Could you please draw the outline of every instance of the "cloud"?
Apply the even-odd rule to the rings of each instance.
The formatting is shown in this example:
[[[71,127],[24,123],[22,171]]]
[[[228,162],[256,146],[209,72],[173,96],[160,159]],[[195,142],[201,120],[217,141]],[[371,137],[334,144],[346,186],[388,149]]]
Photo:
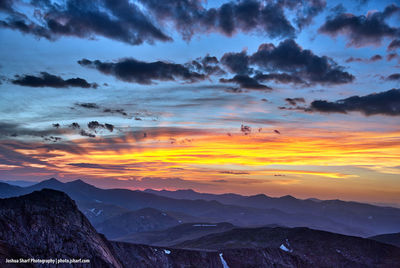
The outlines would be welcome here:
[[[350,46],[361,47],[369,45],[375,45],[380,44],[383,38],[398,38],[400,35],[400,28],[391,26],[385,21],[396,13],[400,13],[400,7],[394,4],[391,4],[385,8],[383,12],[375,11],[371,11],[364,15],[358,16],[348,13],[340,13],[333,17],[328,17],[324,24],[319,28],[319,32],[333,36],[341,34],[346,36],[348,40],[347,45]]]
[[[76,122],[74,122],[67,127],[69,127],[73,129],[80,129],[80,125]]]
[[[26,16],[15,16],[15,12],[9,11],[10,16],[7,19],[0,21],[0,27],[9,28],[51,40],[55,40],[62,36],[74,36],[82,38],[92,38],[96,36],[101,36],[135,45],[145,42],[152,43],[156,40],[163,41],[170,41],[171,39],[152,23],[150,19],[144,14],[136,4],[126,0],[118,0],[112,1],[104,0],[90,1],[68,0],[61,2],[54,2],[43,0],[31,1],[30,7],[26,2],[24,9],[30,9],[35,10],[35,19],[31,19]]]
[[[106,129],[110,131],[111,132],[113,132],[114,128],[114,125],[106,123],[105,124],[101,124],[97,121],[92,121],[87,124],[87,125],[89,129],[96,132],[97,129]]]
[[[324,113],[345,113],[349,112],[356,111],[360,112],[368,116],[377,114],[393,116],[400,116],[400,89],[393,89],[388,91],[377,93],[370,94],[365,96],[354,96],[344,99],[333,102],[331,102],[324,100],[316,100],[311,103],[309,110],[312,111],[316,111]]]
[[[219,32],[227,36],[231,36],[238,32],[255,32],[273,38],[295,37],[295,29],[287,19],[284,12],[285,3],[281,1],[265,3],[253,0],[246,0],[238,2],[228,2],[221,5],[220,7],[207,9],[202,6],[200,1],[186,1],[172,0],[170,1],[144,0],[139,1],[149,10],[154,17],[164,24],[172,23],[185,40],[190,40],[194,34],[199,33]]]
[[[289,104],[293,106],[296,106],[299,102],[304,103],[305,103],[305,99],[303,98],[286,98],[285,101]]]
[[[270,81],[272,80],[276,82],[274,83],[281,83],[286,84],[290,83],[294,84],[298,84],[306,86],[309,84],[301,78],[295,74],[279,73],[270,73],[266,74],[260,73],[258,73],[253,77],[257,80],[261,82],[266,81]]]
[[[340,84],[352,82],[354,80],[354,76],[343,70],[344,68],[340,66],[330,58],[325,56],[320,57],[316,55],[311,51],[306,49],[302,49],[294,40],[290,39],[283,41],[277,46],[270,44],[262,44],[254,54],[250,56],[250,61],[262,69],[272,71],[276,71],[276,70],[288,72],[293,75],[294,74],[311,82],[325,84]]]
[[[396,39],[394,40],[389,44],[387,49],[389,50],[387,51],[392,51],[397,49],[400,48],[400,39]]]
[[[24,136],[33,137],[39,137],[44,139],[49,137],[50,136],[60,135],[68,133],[70,133],[70,131],[64,129],[60,129],[58,123],[54,124],[53,124],[51,128],[39,129],[37,129],[27,128],[21,125],[16,123],[0,122],[0,139],[7,139],[10,137],[12,138]]]
[[[294,38],[296,33],[295,25],[300,30],[311,23],[314,17],[321,13],[326,6],[325,0],[286,1],[276,0],[267,1],[255,0],[232,1],[224,3],[218,7],[208,8],[204,7],[204,1],[190,0],[173,0],[160,2],[156,0],[141,0],[137,1],[121,0],[112,1],[108,0],[85,1],[73,0],[57,1],[39,0],[24,2],[1,1],[0,9],[9,16],[0,21],[0,27],[12,29],[41,38],[45,38],[52,41],[64,36],[71,36],[92,39],[101,36],[133,45],[138,45],[146,42],[151,44],[156,41],[167,42],[173,39],[165,33],[171,31],[170,26],[180,33],[184,40],[190,40],[194,34],[205,34],[216,31],[230,37],[238,32],[253,33],[272,38]],[[14,4],[20,10],[24,10],[25,14],[15,11]],[[287,18],[286,13],[291,13]],[[32,17],[30,13],[36,14]]]
[[[46,72],[40,72],[40,76],[28,75],[19,76],[17,75],[15,80],[12,80],[12,83],[18,85],[22,86],[37,87],[43,87],[66,88],[71,87],[92,88],[97,88],[98,85],[95,83],[89,84],[85,79],[79,78],[73,78],[65,80],[59,76],[53,75]]]
[[[393,81],[400,81],[400,73],[396,73],[389,75],[386,79],[386,80]]]
[[[370,63],[378,61],[383,59],[383,57],[381,55],[377,54],[373,56],[371,56],[371,57],[367,59],[363,58],[359,58],[349,57],[347,60],[346,58],[346,63],[355,62],[359,62]]]
[[[265,85],[258,83],[258,81],[257,80],[246,75],[237,75],[230,79],[226,79],[222,78],[219,80],[221,83],[234,83],[239,84],[241,88],[256,90],[272,90],[271,88]]]
[[[97,136],[96,135],[86,131],[87,130],[81,130],[79,134],[82,136],[93,138]]]
[[[93,68],[105,74],[114,76],[118,79],[123,81],[137,83],[146,85],[153,84],[154,80],[161,81],[173,81],[177,79],[180,79],[186,82],[195,82],[206,78],[206,74],[201,74],[191,70],[184,65],[159,61],[155,62],[145,62],[130,58],[122,59],[116,62],[102,62],[98,60],[92,61],[85,59],[78,61],[79,64],[83,66]]]
[[[340,84],[349,83],[354,80],[354,76],[346,71],[332,59],[326,56],[317,56],[312,51],[301,48],[293,39],[288,39],[281,42],[276,46],[271,43],[267,43],[261,44],[256,52],[248,56],[245,50],[240,53],[225,53],[221,59],[221,63],[227,67],[230,71],[239,74],[238,78],[234,78],[229,80],[222,80],[223,83],[229,81],[239,83],[239,78],[244,81],[248,81],[252,85],[258,86],[259,82],[273,80],[279,83],[290,83],[308,85],[315,83],[324,84]],[[257,74],[251,78],[247,75],[254,72]],[[266,71],[271,73],[262,73]],[[257,66],[258,70],[254,71]]]
[[[75,103],[75,105],[81,107],[89,109],[99,109],[100,107],[95,103]]]

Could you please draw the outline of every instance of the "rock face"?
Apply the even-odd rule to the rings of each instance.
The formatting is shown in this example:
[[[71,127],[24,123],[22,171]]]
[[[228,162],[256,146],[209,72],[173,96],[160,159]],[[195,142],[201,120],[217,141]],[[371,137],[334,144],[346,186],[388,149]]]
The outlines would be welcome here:
[[[90,259],[91,263],[94,267],[121,267],[121,265],[107,245],[106,240],[96,232],[84,215],[78,210],[76,204],[64,193],[53,190],[46,189],[39,192],[34,192],[28,195],[15,198],[0,199],[0,239],[18,251],[19,255],[25,258],[31,258],[50,259],[54,258],[67,259]],[[3,258],[2,263],[6,263]],[[9,251],[8,254],[3,255],[11,255]],[[10,247],[4,247],[10,249]]]

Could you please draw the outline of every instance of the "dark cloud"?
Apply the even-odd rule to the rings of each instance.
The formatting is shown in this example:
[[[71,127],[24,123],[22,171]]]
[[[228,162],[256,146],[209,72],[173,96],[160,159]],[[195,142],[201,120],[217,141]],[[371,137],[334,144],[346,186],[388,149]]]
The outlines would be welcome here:
[[[95,132],[96,132],[97,129],[106,129],[111,132],[113,132],[114,128],[114,125],[106,123],[105,124],[101,124],[97,121],[92,121],[87,124],[87,125],[89,129]]]
[[[67,127],[69,127],[73,129],[80,129],[80,125],[78,123],[74,122]]]
[[[111,132],[113,132],[114,128],[114,125],[106,123],[104,125],[106,129],[110,131]]]
[[[338,65],[335,61],[328,57],[315,55],[312,51],[301,48],[294,40],[288,39],[276,45],[269,43],[265,43],[259,46],[258,50],[254,54],[248,55],[244,50],[240,53],[225,53],[221,59],[221,63],[227,67],[230,71],[239,74],[231,79],[221,79],[220,82],[235,82],[241,85],[250,85],[246,88],[261,88],[264,86],[260,82],[273,80],[278,83],[287,83],[300,84],[307,86],[314,83],[325,84],[340,84],[349,83],[354,80],[354,76],[348,72],[344,71],[344,67]],[[256,73],[252,78],[248,75],[252,73]],[[268,71],[271,73],[264,73],[260,71]],[[260,70],[254,71],[255,66]]]
[[[60,126],[60,124],[58,123],[53,123],[52,126],[56,128],[59,128]]]
[[[225,53],[221,59],[221,63],[228,68],[229,71],[233,73],[242,74],[248,74],[252,72],[252,69],[248,67],[250,63],[249,61],[249,57],[245,51],[243,51],[239,53]]]
[[[388,46],[388,50],[390,51],[395,50],[399,48],[400,48],[400,39],[396,39],[392,41]]]
[[[62,36],[74,36],[82,38],[91,38],[97,36],[102,36],[135,45],[145,42],[153,43],[155,40],[164,41],[170,41],[171,39],[152,23],[148,17],[141,11],[137,4],[133,3],[128,0],[117,0],[113,1],[107,0],[88,1],[72,0],[68,0],[64,2],[52,2],[45,0],[31,1],[32,8],[36,10],[36,20],[30,19],[25,16],[16,16],[10,12],[13,16],[8,17],[6,20],[0,21],[0,26],[17,30],[50,40],[54,40]]]
[[[70,131],[62,129],[59,128],[59,123],[53,124],[51,128],[39,129],[28,128],[16,123],[0,122],[0,139],[6,139],[10,137],[14,138],[17,137],[34,137],[45,138],[51,136],[60,135],[68,133],[70,133]]]
[[[102,111],[105,113],[116,113],[120,114],[124,116],[128,116],[127,112],[124,111],[124,109],[111,109],[107,108]]]
[[[146,0],[133,1],[125,0],[101,0],[91,1],[69,0],[62,1],[34,0],[29,3],[16,1],[13,4],[21,6],[21,10],[34,12],[36,16],[29,16],[16,12],[12,6],[13,1],[1,1],[0,8],[9,16],[0,21],[0,27],[18,30],[24,33],[51,40],[55,40],[63,36],[72,36],[92,39],[101,36],[134,45],[142,44],[143,42],[152,43],[156,41],[166,42],[173,39],[164,32],[171,31],[160,27],[166,28],[172,25],[182,36],[184,40],[190,40],[194,34],[201,34],[213,32],[219,32],[229,37],[239,32],[254,33],[272,38],[294,38],[296,31],[294,24],[300,30],[311,23],[314,17],[321,13],[326,6],[326,2],[322,0],[306,0],[302,1],[284,0],[272,0],[268,1],[254,0],[231,1],[214,8],[203,7],[204,1],[192,0],[172,0],[168,1]],[[288,20],[286,13],[291,13],[292,23]]]
[[[391,4],[385,8],[383,12],[371,11],[365,15],[358,16],[348,13],[342,13],[332,17],[328,17],[325,23],[319,28],[319,32],[333,36],[336,36],[340,34],[346,35],[348,39],[347,46],[363,47],[361,46],[380,44],[383,38],[387,37],[390,38],[398,38],[400,35],[400,28],[391,26],[385,21],[396,13],[400,13],[400,7],[394,4]]]
[[[386,80],[393,81],[400,81],[400,73],[396,73],[389,75],[386,79]]]
[[[396,53],[391,53],[387,55],[387,61],[390,61],[394,59],[398,59],[400,62],[400,56]]]
[[[74,105],[81,107],[89,109],[99,109],[100,107],[95,103],[77,103]]]
[[[144,84],[152,84],[154,80],[163,81],[173,81],[177,79],[180,79],[186,82],[193,82],[206,79],[206,74],[201,74],[191,70],[183,65],[159,61],[147,63],[131,58],[126,59],[122,59],[117,62],[102,62],[98,60],[92,61],[85,59],[78,61],[79,64],[86,67],[94,68],[103,73],[108,75],[112,75],[123,81]]]
[[[39,76],[30,75],[16,76],[16,79],[11,81],[13,82],[11,83],[22,86],[37,87],[45,87],[64,88],[71,87],[92,88],[98,88],[96,83],[89,84],[85,79],[79,78],[73,78],[65,80],[59,76],[52,75],[46,72],[41,72]]]
[[[299,102],[301,103],[305,103],[305,99],[303,98],[286,98],[285,101],[289,104],[293,106],[296,106]]]
[[[88,132],[84,130],[81,130],[80,133],[81,136],[91,137],[92,138],[96,137],[96,135],[92,133]]]
[[[225,3],[217,8],[206,9],[201,5],[201,1],[191,0],[182,1],[178,0],[165,1],[149,0],[139,0],[162,24],[173,23],[175,27],[181,34],[185,40],[190,40],[195,33],[221,32],[229,37],[238,32],[256,32],[272,38],[294,37],[295,33],[295,29],[288,20],[284,13],[284,8],[288,6],[282,1],[263,3],[261,1],[249,0]]]
[[[251,132],[251,127],[246,125],[243,125],[242,123],[240,130],[240,131],[246,135],[250,134]]]
[[[367,59],[363,58],[359,58],[349,57],[347,60],[346,58],[346,63],[355,62],[360,62],[369,63],[378,61],[383,59],[383,57],[381,55],[377,54],[373,56],[371,56],[371,57]]]
[[[206,55],[205,57],[194,60],[184,65],[186,67],[197,72],[206,74],[207,75],[224,75],[226,72],[219,66],[219,62],[217,58],[214,56]]]
[[[288,72],[293,75],[300,77],[314,83],[329,84],[340,84],[352,82],[354,80],[354,76],[343,70],[344,68],[340,66],[330,58],[325,56],[319,57],[309,50],[303,49],[293,40],[289,39],[282,42],[277,46],[270,44],[262,44],[254,54],[250,56],[250,62],[265,70],[276,71],[276,70]]]
[[[230,79],[226,79],[222,78],[219,80],[221,83],[233,83],[240,84],[238,85],[242,88],[254,90],[272,90],[271,88],[265,85],[261,84],[255,79],[246,75],[237,75]]]
[[[266,74],[260,73],[258,73],[253,77],[257,80],[261,82],[268,81],[275,81],[275,83],[281,83],[285,84],[290,83],[304,85],[304,86],[308,85],[308,83],[295,74],[279,73],[270,73]]]
[[[356,111],[360,112],[368,116],[373,115],[379,114],[393,116],[400,116],[400,89],[393,89],[388,91],[366,95],[367,96],[354,96],[344,99],[333,102],[331,102],[324,100],[317,100],[312,102],[309,111],[316,111],[326,113],[345,113],[349,112]]]
[[[274,133],[278,134],[282,134],[281,133],[280,131],[275,129],[274,132]]]

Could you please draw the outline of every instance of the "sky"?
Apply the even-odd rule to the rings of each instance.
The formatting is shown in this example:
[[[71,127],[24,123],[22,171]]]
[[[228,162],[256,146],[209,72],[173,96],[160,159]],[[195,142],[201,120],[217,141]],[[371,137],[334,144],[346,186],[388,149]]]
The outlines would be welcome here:
[[[340,199],[400,205],[400,3],[396,1],[255,0],[233,1],[174,0],[168,1],[144,0],[96,0],[90,1],[68,0],[1,0],[0,6],[0,180],[16,180],[39,181],[53,177],[65,181],[82,179],[101,188],[158,189],[193,189],[200,192],[221,193],[231,192],[248,195],[263,193],[272,196],[291,195],[300,198]]]

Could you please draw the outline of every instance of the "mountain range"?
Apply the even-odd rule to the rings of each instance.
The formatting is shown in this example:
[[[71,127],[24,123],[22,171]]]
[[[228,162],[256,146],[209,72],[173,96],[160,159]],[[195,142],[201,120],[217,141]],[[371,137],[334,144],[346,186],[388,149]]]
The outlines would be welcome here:
[[[368,239],[303,228],[268,227],[252,228],[232,228],[227,226],[229,230],[204,236],[167,247],[162,247],[134,244],[109,240],[97,232],[72,199],[67,194],[56,190],[44,189],[17,197],[0,199],[0,262],[4,264],[6,259],[20,260],[18,258],[31,259],[79,260],[87,262],[77,267],[208,267],[212,268],[263,267],[397,267],[400,262],[400,248]],[[23,264],[12,264],[8,267],[49,267],[45,264],[28,262]],[[72,267],[68,264],[62,264],[58,267]]]
[[[305,227],[348,235],[367,237],[390,233],[400,232],[400,209],[389,207],[384,207],[367,204],[337,200],[315,200],[311,199],[303,200],[288,196],[277,198],[269,197],[265,195],[243,196],[235,194],[225,194],[219,195],[198,193],[191,190],[169,191],[156,191],[152,190],[136,191],[125,189],[101,189],[79,180],[63,183],[53,178],[27,187],[21,187],[0,182],[0,197],[11,197],[26,194],[46,188],[62,191],[69,195],[77,204],[80,209],[93,225],[100,230],[109,238],[113,239],[130,235],[140,232],[157,231],[184,223],[196,222],[213,223],[227,222],[238,227],[258,227],[273,224],[289,227]],[[158,224],[149,223],[156,220]]]

